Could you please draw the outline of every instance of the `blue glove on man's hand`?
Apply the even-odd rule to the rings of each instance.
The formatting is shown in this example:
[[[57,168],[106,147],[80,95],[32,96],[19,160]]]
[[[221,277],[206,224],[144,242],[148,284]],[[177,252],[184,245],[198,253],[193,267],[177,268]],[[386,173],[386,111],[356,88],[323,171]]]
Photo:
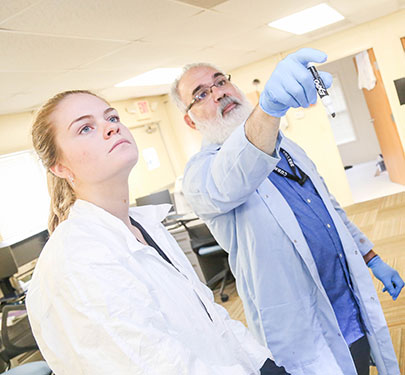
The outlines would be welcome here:
[[[387,264],[377,255],[370,260],[367,264],[368,267],[370,267],[375,277],[381,281],[384,285],[383,292],[387,291],[395,301],[404,286],[404,282],[396,270],[391,267]]]
[[[327,55],[319,50],[308,48],[303,48],[294,53],[290,54],[277,65],[260,96],[259,104],[262,110],[268,114],[275,117],[283,117],[289,108],[307,107],[312,104],[315,104],[317,100],[317,93],[312,76],[307,67],[308,62],[315,62],[320,63],[326,61]],[[327,89],[331,86],[332,81],[332,77],[329,73],[323,72],[319,73]]]

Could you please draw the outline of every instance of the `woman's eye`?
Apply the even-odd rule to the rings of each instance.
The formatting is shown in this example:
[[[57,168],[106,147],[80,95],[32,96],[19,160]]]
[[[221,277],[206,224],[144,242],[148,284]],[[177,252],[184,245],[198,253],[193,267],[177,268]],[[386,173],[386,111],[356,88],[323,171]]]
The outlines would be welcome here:
[[[109,117],[108,121],[109,120],[111,122],[119,122],[120,118],[119,120],[119,117],[114,115],[114,116]]]
[[[87,125],[84,126],[80,129],[79,134],[87,134],[89,131],[90,133],[91,127]]]

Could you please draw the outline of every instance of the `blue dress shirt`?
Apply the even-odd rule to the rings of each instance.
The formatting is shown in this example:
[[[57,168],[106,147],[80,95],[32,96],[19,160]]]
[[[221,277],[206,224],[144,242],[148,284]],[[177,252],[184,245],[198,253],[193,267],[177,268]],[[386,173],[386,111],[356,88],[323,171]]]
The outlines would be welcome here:
[[[352,285],[346,260],[340,239],[335,226],[322,200],[309,177],[302,186],[294,180],[281,176],[273,171],[269,176],[270,181],[274,184],[286,200],[293,212],[301,228],[313,256],[320,278],[334,310],[339,326],[348,345],[353,343],[364,335],[364,331],[360,316],[359,308],[352,290]],[[284,154],[280,152],[281,161],[276,165],[280,168],[293,174]]]

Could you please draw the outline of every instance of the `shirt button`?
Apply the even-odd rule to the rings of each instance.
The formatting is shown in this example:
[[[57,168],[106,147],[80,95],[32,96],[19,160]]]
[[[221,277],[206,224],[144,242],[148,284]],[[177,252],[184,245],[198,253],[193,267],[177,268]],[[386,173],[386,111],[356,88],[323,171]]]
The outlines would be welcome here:
[[[269,197],[266,193],[265,197],[268,198]]]
[[[343,256],[343,254],[341,253],[339,253],[339,257],[342,258]]]
[[[309,203],[311,203],[311,199],[308,198],[307,201]]]
[[[355,252],[356,256],[358,253],[358,251],[356,249]]]
[[[338,333],[338,336],[341,337],[341,333]]]
[[[329,228],[331,228],[331,225],[329,224],[325,225]]]

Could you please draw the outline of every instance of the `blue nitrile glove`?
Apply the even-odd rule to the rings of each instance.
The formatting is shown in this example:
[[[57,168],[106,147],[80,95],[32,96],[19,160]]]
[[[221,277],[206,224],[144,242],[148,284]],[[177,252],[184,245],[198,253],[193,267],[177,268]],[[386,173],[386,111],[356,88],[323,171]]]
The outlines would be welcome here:
[[[307,69],[308,62],[315,62],[320,63],[326,61],[327,55],[319,50],[308,48],[303,48],[289,55],[284,59],[278,63],[270,78],[267,82],[263,91],[260,96],[259,104],[262,110],[268,114],[275,117],[283,117],[290,107],[307,107],[312,104],[315,104],[317,100],[317,93],[311,73]],[[327,89],[331,86],[332,80],[331,74],[324,72],[319,73]]]
[[[377,255],[370,260],[367,264],[368,267],[370,267],[375,277],[379,280],[384,284],[383,292],[387,291],[392,296],[393,300],[396,300],[401,291],[404,286],[404,282],[396,270],[391,267],[387,264]]]

